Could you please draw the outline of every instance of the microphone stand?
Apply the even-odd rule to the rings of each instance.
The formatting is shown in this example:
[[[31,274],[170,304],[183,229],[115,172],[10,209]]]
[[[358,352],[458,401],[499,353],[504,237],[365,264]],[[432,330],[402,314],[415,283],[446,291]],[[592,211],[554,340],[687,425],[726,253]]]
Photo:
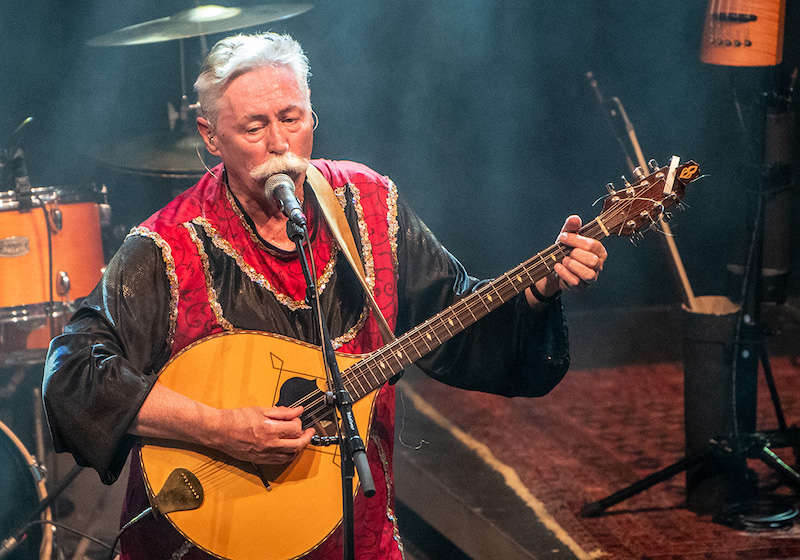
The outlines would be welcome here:
[[[367,460],[365,444],[359,434],[352,408],[352,398],[344,385],[319,302],[319,295],[303,249],[304,238],[310,251],[311,245],[306,227],[297,225],[289,218],[286,228],[288,238],[295,243],[306,283],[306,299],[317,317],[321,341],[322,350],[328,381],[327,402],[335,406],[338,413],[338,441],[342,458],[341,469],[341,476],[343,508],[343,560],[354,560],[354,527],[353,486],[354,468],[358,473],[360,482],[366,498],[375,495],[375,486]],[[318,438],[324,444],[329,443],[326,439]],[[311,257],[313,267],[313,254]]]

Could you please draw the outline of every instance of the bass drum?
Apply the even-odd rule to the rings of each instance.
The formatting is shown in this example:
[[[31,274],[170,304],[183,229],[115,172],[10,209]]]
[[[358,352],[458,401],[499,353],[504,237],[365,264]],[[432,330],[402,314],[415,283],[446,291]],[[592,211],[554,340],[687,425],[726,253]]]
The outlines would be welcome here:
[[[18,438],[4,423],[0,421],[0,462],[2,473],[0,477],[0,535],[0,539],[4,539],[18,529],[19,527],[46,496],[44,480],[35,461]],[[10,560],[49,560],[52,552],[52,526],[42,525],[34,527],[27,533],[27,537],[10,556]],[[41,514],[41,519],[51,520],[51,513],[49,509]]]

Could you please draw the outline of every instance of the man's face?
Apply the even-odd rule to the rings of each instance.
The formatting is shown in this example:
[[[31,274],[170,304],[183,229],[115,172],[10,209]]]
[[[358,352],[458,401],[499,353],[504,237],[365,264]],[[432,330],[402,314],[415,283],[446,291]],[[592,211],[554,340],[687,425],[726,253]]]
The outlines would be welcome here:
[[[313,122],[309,101],[299,86],[291,70],[282,66],[265,66],[248,71],[231,80],[223,95],[217,102],[217,120],[213,127],[203,118],[198,118],[198,128],[205,141],[209,152],[223,159],[232,184],[248,191],[255,197],[262,193],[263,178],[253,177],[250,173],[257,168],[270,168],[270,162],[279,163],[278,167],[282,167],[280,160],[291,154],[306,160],[310,158],[313,142]],[[304,173],[295,171],[290,173],[299,188],[305,178]],[[287,170],[274,168],[269,174]]]

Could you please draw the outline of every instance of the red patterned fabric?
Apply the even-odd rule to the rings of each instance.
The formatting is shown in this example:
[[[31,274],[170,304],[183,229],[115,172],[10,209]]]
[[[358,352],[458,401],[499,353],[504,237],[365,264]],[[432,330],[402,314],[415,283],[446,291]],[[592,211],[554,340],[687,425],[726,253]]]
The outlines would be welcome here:
[[[166,242],[174,260],[178,287],[178,305],[172,355],[194,341],[222,330],[209,303],[201,257],[184,224],[201,217],[241,255],[245,263],[264,276],[275,291],[296,300],[304,299],[305,287],[298,259],[279,259],[262,248],[232,206],[226,194],[220,165],[204,176],[200,181],[142,224]],[[360,559],[398,559],[402,556],[393,516],[392,460],[394,432],[394,387],[384,386],[377,397],[371,439],[368,443],[368,458],[376,485],[376,495],[368,500],[359,492],[355,501],[355,518],[356,556]],[[397,313],[396,280],[397,273],[392,250],[392,235],[388,218],[390,210],[390,189],[388,179],[359,164],[316,159],[313,163],[335,189],[349,185],[360,201],[374,261],[375,286],[374,295],[390,326],[394,329]],[[139,560],[171,557],[184,541],[164,519],[136,525],[123,539],[122,560]],[[341,348],[342,352],[363,353],[379,348],[383,343],[375,318],[370,316],[356,337]],[[146,496],[137,461],[133,461],[123,516],[124,522],[146,506]],[[312,246],[319,275],[332,257],[332,235],[323,224]],[[317,560],[341,558],[342,537],[340,528],[306,558]],[[209,558],[196,548],[192,548],[182,557],[186,559]]]

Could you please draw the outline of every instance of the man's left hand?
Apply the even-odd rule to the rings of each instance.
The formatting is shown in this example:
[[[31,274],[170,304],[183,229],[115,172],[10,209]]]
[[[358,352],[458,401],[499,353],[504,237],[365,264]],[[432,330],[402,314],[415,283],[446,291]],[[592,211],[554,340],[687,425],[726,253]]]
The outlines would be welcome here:
[[[573,289],[595,282],[607,258],[607,251],[599,241],[577,234],[582,225],[580,217],[576,215],[571,215],[566,220],[557,241],[572,248],[571,252],[560,263],[554,264],[554,272],[536,283],[536,288],[544,297],[551,297],[561,290]],[[540,302],[529,289],[525,292],[528,303],[532,306]]]

